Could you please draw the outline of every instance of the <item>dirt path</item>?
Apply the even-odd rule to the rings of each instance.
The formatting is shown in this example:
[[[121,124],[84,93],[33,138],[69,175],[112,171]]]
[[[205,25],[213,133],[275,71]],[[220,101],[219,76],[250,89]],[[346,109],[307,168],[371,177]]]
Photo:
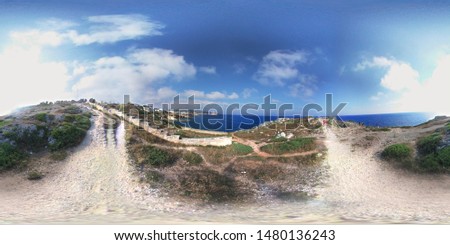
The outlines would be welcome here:
[[[450,193],[450,175],[421,175],[395,168],[377,159],[374,149],[352,151],[350,144],[341,142],[335,131],[340,129],[325,129],[327,138],[326,143],[328,150],[329,177],[325,186],[319,193],[321,197],[328,205],[336,207],[336,211],[345,219],[354,220],[366,220],[386,222],[450,222],[450,211],[449,207]]]
[[[75,219],[92,219],[103,218],[110,215],[121,216],[125,219],[127,215],[140,213],[148,215],[155,210],[167,210],[178,208],[176,202],[170,203],[164,203],[164,198],[159,197],[156,190],[146,189],[140,185],[127,157],[124,139],[124,126],[118,128],[115,135],[112,126],[104,131],[103,124],[107,119],[103,115],[96,113],[92,127],[82,144],[75,149],[73,153],[64,161],[50,165],[45,177],[39,181],[28,181],[23,174],[1,174],[0,179],[0,222],[12,222],[24,220],[28,222],[42,222],[60,220],[65,222],[70,221],[71,217]]]
[[[261,157],[266,157],[264,158],[273,157],[287,157],[304,156],[314,154],[320,152],[317,150],[313,150],[304,152],[292,153],[280,155],[273,155],[262,151],[261,152],[260,147],[264,145],[259,145],[250,140],[243,139],[233,135],[233,141],[252,147],[254,153]]]

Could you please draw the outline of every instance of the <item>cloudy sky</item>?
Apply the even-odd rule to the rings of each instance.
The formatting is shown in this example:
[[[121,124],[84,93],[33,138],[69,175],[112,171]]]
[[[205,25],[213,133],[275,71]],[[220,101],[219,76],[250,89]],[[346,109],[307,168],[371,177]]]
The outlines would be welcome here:
[[[14,108],[49,100],[95,97],[99,100],[120,102],[125,94],[130,94],[133,101],[140,103],[154,103],[169,102],[177,93],[183,97],[193,95],[202,103],[215,102],[223,104],[252,102],[261,104],[263,96],[270,94],[276,103],[293,103],[297,109],[308,103],[324,104],[325,93],[333,93],[335,102],[349,102],[343,114],[421,111],[430,111],[450,114],[450,4],[444,1],[422,4],[418,1],[335,1],[290,1],[286,0],[260,1],[220,1],[112,0],[108,1],[92,0],[21,0],[0,0],[0,115]]]

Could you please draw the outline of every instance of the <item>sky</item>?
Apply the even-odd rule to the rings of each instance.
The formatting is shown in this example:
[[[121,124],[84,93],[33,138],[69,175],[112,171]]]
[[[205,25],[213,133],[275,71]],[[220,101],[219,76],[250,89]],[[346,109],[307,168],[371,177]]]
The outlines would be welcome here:
[[[217,103],[225,106],[234,103],[263,103],[263,97],[270,94],[273,102],[278,104],[293,103],[295,113],[308,103],[325,104],[325,93],[332,93],[335,105],[341,102],[348,102],[341,114],[361,114],[403,112],[432,112],[450,115],[450,3],[446,1],[427,1],[426,5],[418,1],[314,1],[268,0],[226,1],[108,0],[65,0],[0,0],[0,116],[15,108],[53,100],[91,98],[107,102],[122,102],[124,94],[129,94],[133,102],[144,104],[151,103],[156,105],[173,101],[174,95],[179,95],[182,101],[192,94],[202,104]]]

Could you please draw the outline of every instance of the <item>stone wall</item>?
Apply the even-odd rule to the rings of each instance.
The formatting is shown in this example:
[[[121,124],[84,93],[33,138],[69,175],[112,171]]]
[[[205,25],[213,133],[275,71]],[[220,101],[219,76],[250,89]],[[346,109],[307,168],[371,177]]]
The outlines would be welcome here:
[[[139,118],[132,118],[134,117],[124,115],[121,111],[114,109],[107,109],[100,105],[95,103],[88,103],[93,107],[100,111],[109,113],[118,116],[123,119],[133,124],[142,128],[148,132],[158,137],[170,142],[187,145],[206,146],[226,146],[232,144],[232,138],[227,136],[214,137],[202,138],[182,138],[178,135],[167,135],[164,130],[159,130],[155,128],[149,126],[148,123],[140,122]],[[196,132],[203,133],[215,134],[220,135],[226,135],[226,133],[218,132],[212,132],[203,130],[189,129],[187,130],[192,130]]]

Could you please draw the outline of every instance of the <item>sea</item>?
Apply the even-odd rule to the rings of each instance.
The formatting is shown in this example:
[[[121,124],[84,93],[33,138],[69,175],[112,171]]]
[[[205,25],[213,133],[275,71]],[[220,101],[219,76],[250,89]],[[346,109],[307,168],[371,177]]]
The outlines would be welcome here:
[[[245,115],[196,115],[195,117],[185,120],[176,122],[178,125],[197,129],[218,131],[225,132],[231,132],[253,128],[265,122],[273,121],[278,119],[278,116]],[[431,113],[390,113],[388,114],[378,114],[356,115],[343,115],[339,117],[344,121],[350,121],[360,123],[366,126],[377,127],[392,127],[415,126],[433,119],[435,115]],[[294,118],[291,116],[285,116],[285,118]]]

